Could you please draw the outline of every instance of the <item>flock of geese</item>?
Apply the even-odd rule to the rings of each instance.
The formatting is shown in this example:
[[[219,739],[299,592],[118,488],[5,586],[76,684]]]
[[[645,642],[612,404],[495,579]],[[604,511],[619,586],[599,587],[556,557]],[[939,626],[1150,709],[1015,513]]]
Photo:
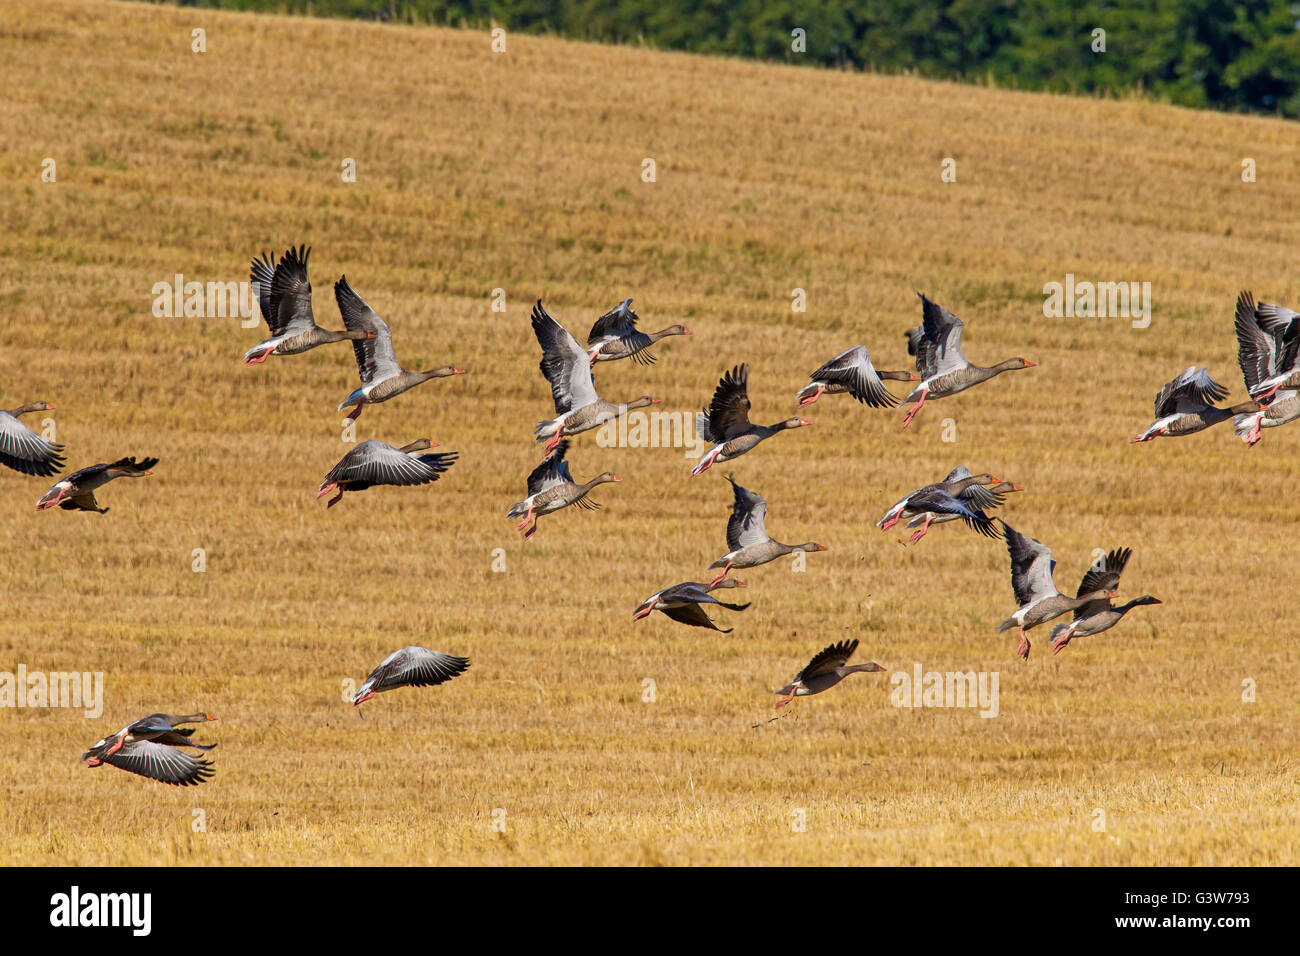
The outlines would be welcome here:
[[[1046,545],[989,516],[1020,485],[963,467],[902,497],[876,524],[886,532],[906,519],[915,544],[935,525],[960,520],[978,535],[1005,540],[1017,610],[999,625],[998,632],[1019,629],[1018,655],[1029,658],[1027,631],[1072,612],[1070,623],[1053,626],[1050,642],[1055,654],[1075,639],[1111,629],[1134,607],[1162,603],[1148,594],[1120,606],[1112,603],[1132,550],[1114,549],[1089,566],[1073,598],[1059,591],[1053,580],[1055,561]],[[595,320],[584,347],[537,302],[530,318],[541,353],[540,371],[551,387],[555,415],[536,424],[535,441],[544,444],[545,457],[527,478],[527,496],[507,510],[526,540],[536,534],[539,518],[571,507],[598,509],[588,495],[599,485],[622,480],[608,471],[582,484],[574,480],[566,456],[574,437],[661,400],[645,395],[616,405],[598,395],[592,371],[598,363],[629,359],[647,369],[657,362],[650,348],[667,337],[693,334],[681,324],[645,334],[628,299]],[[452,364],[429,371],[405,370],[396,359],[390,327],[341,277],[333,286],[344,330],[326,330],[315,323],[308,272],[309,247],[289,248],[276,263],[267,253],[252,260],[250,276],[270,335],[243,356],[249,367],[344,340],[353,347],[360,383],[337,407],[355,421],[366,405],[383,403],[430,380],[466,373]],[[1231,419],[1238,437],[1254,446],[1264,429],[1300,418],[1300,322],[1296,313],[1240,293],[1235,316],[1238,356],[1250,400],[1218,408],[1228,391],[1200,367],[1189,367],[1162,388],[1155,401],[1155,420],[1134,442],[1194,433]],[[1035,366],[1019,356],[984,368],[964,356],[961,319],[920,293],[923,322],[905,333],[916,371],[876,369],[865,346],[850,347],[816,370],[794,400],[805,409],[825,395],[846,394],[872,409],[912,404],[901,424],[907,427],[927,401],[947,398],[1006,372]],[[728,633],[706,612],[711,605],[739,613],[750,605],[721,601],[714,593],[748,586],[727,575],[788,556],[828,550],[813,540],[794,546],[774,540],[766,530],[767,500],[728,477],[734,498],[726,533],[728,551],[707,568],[718,572],[707,582],[684,582],[661,589],[634,609],[633,621],[658,611],[678,623]],[[214,772],[190,725],[216,719],[209,714],[175,715],[158,713],[139,719],[95,744],[81,756],[90,767],[106,764],[173,785],[200,784]],[[429,453],[438,443],[424,437],[398,447],[375,439],[356,444],[326,475],[315,496],[335,506],[345,494],[380,486],[419,486],[436,481],[456,463],[457,454]],[[695,426],[707,446],[691,476],[749,453],[781,432],[812,424],[799,416],[763,426],[750,422],[749,366],[741,363],[723,374]],[[354,706],[395,688],[435,686],[466,672],[469,659],[413,645],[393,652],[373,670],[352,697]],[[62,471],[64,448],[25,426],[20,416],[55,408],[42,400],[0,413],[0,464],[30,476],[49,477]],[[128,457],[79,469],[56,483],[37,500],[37,508],[104,513],[95,492],[114,478],[150,476],[159,459]],[[852,673],[885,671],[879,663],[848,664],[859,643],[854,640],[828,645],[780,690],[777,706],[830,689]],[[887,390],[885,380],[916,383],[901,401]]]

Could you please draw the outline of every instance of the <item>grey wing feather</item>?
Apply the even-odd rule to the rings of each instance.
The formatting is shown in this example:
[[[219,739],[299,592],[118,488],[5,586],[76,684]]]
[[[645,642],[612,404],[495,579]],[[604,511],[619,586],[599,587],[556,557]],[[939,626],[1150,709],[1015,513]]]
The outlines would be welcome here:
[[[4,411],[0,411],[0,464],[29,475],[48,477],[57,474],[64,464],[64,458],[60,457],[63,446],[50,442],[30,429],[17,418]]]
[[[728,523],[727,540],[729,548],[733,551],[765,542],[770,539],[765,529],[766,501],[761,496],[742,487],[728,477],[733,487],[734,493],[733,509]]]
[[[795,682],[803,681],[815,676],[833,671],[837,668],[845,665],[855,652],[859,644],[857,638],[852,640],[830,645],[815,655],[809,663],[795,678]]]
[[[1049,549],[1040,542],[1016,531],[1003,521],[1004,531],[1010,557],[1013,589],[1017,603],[1022,607],[1042,597],[1057,593],[1052,577],[1055,564]]]
[[[376,337],[352,341],[361,382],[366,384],[387,379],[402,373],[402,368],[395,358],[389,325],[350,287],[345,275],[335,283],[335,296],[345,326],[348,330],[373,332]]]
[[[277,313],[277,322],[283,332],[296,334],[308,331],[316,326],[311,301],[311,287],[308,277],[308,261],[311,249],[303,246],[297,249],[290,248],[281,259],[274,272],[271,283],[272,304]]]
[[[103,762],[112,766],[171,785],[184,786],[200,784],[214,773],[210,761],[195,757],[169,746],[146,740],[138,740],[126,744],[115,753],[101,758]]]
[[[470,665],[469,659],[417,646],[408,646],[392,655],[367,677],[367,681],[373,681],[373,690],[382,690],[400,686],[424,687],[438,685],[463,673]]]
[[[539,300],[533,309],[531,316],[532,329],[544,354],[539,367],[550,386],[557,415],[597,402],[599,398],[590,371],[590,361],[587,354],[569,332],[562,327],[544,308]]]
[[[885,388],[872,363],[867,349],[860,345],[844,351],[812,373],[811,379],[846,386],[855,400],[873,407],[891,407],[898,404],[898,400]]]
[[[402,486],[419,485],[434,481],[458,459],[456,454],[434,454],[412,455],[384,442],[369,440],[358,445],[336,465],[326,477],[326,482],[355,481]]]

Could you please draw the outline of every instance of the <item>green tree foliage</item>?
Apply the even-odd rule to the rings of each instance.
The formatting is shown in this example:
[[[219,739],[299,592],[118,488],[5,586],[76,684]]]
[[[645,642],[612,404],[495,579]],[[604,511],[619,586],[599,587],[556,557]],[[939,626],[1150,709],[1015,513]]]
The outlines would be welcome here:
[[[674,0],[180,0],[199,6],[482,27],[494,24],[525,33],[551,33],[608,43],[642,43],[661,48],[893,72],[907,71],[938,78],[994,81],[1017,88],[1116,94],[1137,88],[1182,105],[1300,115],[1300,3],[1287,0],[1141,0],[1125,3],[1088,0]],[[792,51],[792,30],[805,30],[806,52]],[[1105,30],[1105,51],[1095,50],[1094,30]]]

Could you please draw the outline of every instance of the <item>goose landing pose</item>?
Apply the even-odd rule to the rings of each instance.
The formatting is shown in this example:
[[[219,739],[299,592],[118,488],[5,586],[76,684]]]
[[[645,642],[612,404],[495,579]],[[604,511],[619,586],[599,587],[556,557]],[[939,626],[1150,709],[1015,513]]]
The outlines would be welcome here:
[[[649,350],[650,346],[664,338],[676,335],[691,335],[691,330],[681,325],[675,325],[650,334],[639,331],[636,327],[638,317],[631,307],[632,299],[628,298],[597,319],[590,332],[587,345],[590,364],[618,360],[630,357],[639,364],[648,366],[656,363],[656,358]]]
[[[1020,640],[1016,653],[1023,658],[1028,659],[1031,646],[1025,634],[1027,630],[1095,600],[1104,600],[1115,595],[1114,587],[1107,588],[1103,585],[1072,598],[1067,597],[1059,592],[1053,582],[1053,573],[1056,563],[1052,558],[1050,550],[1040,542],[1016,531],[1003,521],[1002,523],[1010,557],[1013,591],[1019,608],[1012,616],[1000,624],[997,630],[999,634],[1014,626],[1019,628]]]
[[[1161,436],[1180,436],[1195,433],[1240,414],[1258,410],[1259,404],[1254,401],[1243,402],[1228,408],[1218,408],[1213,405],[1227,396],[1227,389],[1209,376],[1207,368],[1190,366],[1161,388],[1155,400],[1154,407],[1155,421],[1141,434],[1130,439],[1132,443],[1149,441]]]
[[[271,336],[245,353],[245,363],[250,366],[262,364],[273,354],[278,356],[299,354],[325,344],[348,340],[356,341],[374,337],[374,333],[363,329],[336,331],[325,330],[316,324],[311,302],[312,288],[308,279],[308,264],[311,248],[304,246],[299,249],[290,248],[282,257],[278,266],[272,267],[271,258],[264,252],[262,258],[252,260],[250,278],[259,293],[259,307]]]
[[[434,370],[417,372],[405,370],[396,359],[389,325],[350,287],[344,275],[334,285],[335,296],[346,327],[350,330],[373,332],[371,337],[352,342],[362,385],[351,393],[338,407],[337,411],[356,406],[347,418],[355,421],[362,412],[364,405],[381,403],[434,378],[465,374],[465,370],[449,365]]]
[[[1160,600],[1150,595],[1143,595],[1123,605],[1113,607],[1107,599],[1090,600],[1076,609],[1071,624],[1058,624],[1051,631],[1052,654],[1057,654],[1067,646],[1072,638],[1095,635],[1115,626],[1133,607],[1162,604]],[[1131,555],[1131,549],[1124,548],[1111,551],[1084,574],[1078,590],[1078,596],[1104,591],[1114,591],[1118,589],[1120,577]]]
[[[919,385],[902,400],[903,404],[916,402],[903,420],[902,427],[906,427],[919,411],[928,397],[941,398],[953,395],[986,381],[1006,371],[1033,367],[1037,364],[1018,357],[1009,359],[989,368],[973,365],[963,356],[961,339],[963,326],[961,319],[917,292],[923,306],[923,324],[907,331],[909,354],[914,355],[921,380]]]
[[[367,440],[354,447],[327,475],[316,495],[317,500],[337,488],[337,494],[326,504],[329,509],[338,503],[347,491],[357,492],[379,485],[411,486],[434,482],[458,460],[458,454],[419,454],[440,444],[424,437],[398,448],[378,440]]]
[[[193,748],[205,751],[213,749],[216,745],[203,745],[191,741],[194,728],[182,728],[178,725],[216,720],[212,715],[201,713],[183,716],[158,713],[139,719],[110,736],[102,739],[81,755],[90,769],[105,764],[172,785],[183,786],[200,784],[213,774],[211,761],[194,757],[176,748]]]
[[[655,610],[661,611],[665,616],[684,624],[712,629],[724,633],[730,633],[732,629],[719,628],[709,617],[701,605],[713,604],[735,611],[744,611],[750,604],[733,604],[720,601],[710,595],[713,590],[746,587],[746,583],[733,579],[727,579],[715,584],[705,584],[694,582],[685,582],[660,591],[648,598],[634,611],[633,621],[649,616]]]
[[[811,374],[811,382],[796,394],[800,408],[815,403],[822,394],[850,393],[858,402],[877,408],[897,406],[898,400],[883,385],[882,380],[917,381],[919,377],[910,371],[876,371],[865,346],[859,345],[842,352]]]
[[[577,342],[542,306],[539,299],[531,314],[532,327],[543,354],[539,369],[550,384],[557,417],[552,420],[539,422],[535,431],[537,441],[546,440],[545,450],[549,453],[559,445],[563,436],[575,434],[599,427],[606,422],[624,415],[627,411],[660,403],[658,399],[644,395],[630,402],[615,405],[603,399],[597,394],[590,370],[591,362],[588,355]]]
[[[133,456],[110,463],[101,463],[81,469],[56,483],[38,499],[36,510],[45,510],[58,506],[63,509],[90,511],[106,514],[109,509],[99,507],[94,492],[105,483],[120,477],[138,478],[153,475],[152,468],[159,462],[158,458],[147,458],[137,461]]]
[[[0,410],[0,464],[28,475],[48,477],[58,474],[64,463],[63,446],[50,442],[19,421],[20,416],[33,412],[54,410],[56,406],[39,400],[12,410]]]
[[[716,463],[731,460],[753,449],[761,441],[781,431],[812,424],[807,419],[792,418],[770,426],[753,425],[749,420],[748,413],[751,406],[747,393],[748,365],[742,364],[722,376],[711,402],[697,417],[697,431],[701,439],[714,445],[701,458],[691,472],[691,476],[698,476]]]
[[[847,665],[848,660],[860,645],[857,639],[828,646],[812,658],[808,665],[795,676],[794,680],[773,693],[786,696],[776,703],[777,708],[785,706],[797,696],[808,696],[826,691],[853,673],[862,672],[884,672],[887,668],[874,662],[856,665]]]
[[[610,472],[605,472],[584,484],[578,484],[573,480],[568,464],[564,459],[568,449],[568,441],[561,441],[556,449],[533,470],[528,479],[528,497],[512,506],[507,513],[508,518],[521,518],[517,530],[523,531],[531,519],[532,525],[524,534],[525,539],[531,538],[536,531],[540,516],[552,513],[570,505],[576,505],[586,510],[597,510],[601,506],[585,497],[599,483],[620,482],[621,478]]]
[[[766,500],[759,495],[739,486],[729,474],[726,479],[733,485],[734,503],[727,529],[727,542],[730,552],[711,564],[707,570],[722,568],[709,583],[710,587],[716,586],[724,580],[731,569],[743,569],[759,566],[796,551],[809,552],[827,551],[826,547],[812,541],[796,546],[777,542],[768,535],[765,528]]]
[[[432,650],[419,646],[407,646],[389,655],[368,676],[352,697],[354,705],[360,705],[377,694],[401,687],[417,687],[436,686],[462,674],[470,665],[470,659]]]

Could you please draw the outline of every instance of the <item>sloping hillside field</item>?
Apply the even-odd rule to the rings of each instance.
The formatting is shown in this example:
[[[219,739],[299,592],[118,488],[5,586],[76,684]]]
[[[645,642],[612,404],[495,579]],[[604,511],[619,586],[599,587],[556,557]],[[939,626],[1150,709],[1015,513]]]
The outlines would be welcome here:
[[[8,0],[0,30],[0,407],[53,403],[22,421],[67,446],[65,472],[127,456],[159,458],[151,476],[114,481],[97,492],[104,514],[33,507],[53,481],[0,467],[0,855],[15,864],[1219,864],[1297,864],[1297,425],[1270,429],[1249,449],[1227,425],[1135,445],[1163,383],[1198,365],[1244,401],[1232,315],[1238,291],[1300,309],[1300,127],[1277,120],[598,46],[506,34],[503,53],[486,33],[60,0]],[[993,514],[1053,549],[1058,587],[1072,596],[1099,549],[1132,548],[1116,603],[1154,594],[1115,628],[1052,653],[1044,624],[1026,662],[997,625],[1016,610],[1005,543],[948,522],[910,545],[910,531],[874,525],[894,501],[961,464],[1023,486]],[[657,363],[599,362],[595,382],[606,399],[660,398],[624,429],[573,435],[567,457],[579,482],[609,470],[623,479],[592,491],[602,510],[548,514],[527,543],[505,515],[543,455],[533,428],[555,414],[528,316],[536,299],[584,345],[593,319],[629,296],[645,330],[690,328],[654,346]],[[331,286],[341,275],[387,321],[404,367],[466,369],[371,407],[348,429],[337,407],[360,383],[348,343],[246,366],[241,357],[267,335],[213,284],[246,282],[252,257],[307,243],[317,322],[343,328]],[[982,366],[1018,356],[1037,364],[924,406],[915,420],[835,394],[799,409],[794,398],[812,371],[849,346],[866,344],[878,369],[911,369],[904,332],[921,321],[919,290],[963,319],[965,355]],[[723,597],[751,607],[710,612],[727,634],[632,612],[661,587],[711,578],[707,566],[728,551],[729,475],[767,499],[771,535],[828,548],[732,573],[749,586]],[[153,712],[216,715],[197,729],[216,771],[201,787],[175,787],[77,759],[96,741]],[[460,458],[436,483],[315,499],[326,473],[358,441],[427,438]],[[725,370],[744,362],[755,423],[812,420],[694,478],[694,420]],[[409,644],[471,658],[469,670],[439,687],[392,690],[355,709],[347,697],[388,653]],[[777,710],[773,695],[824,646],[859,639],[853,662],[885,665]],[[1125,283],[1100,289],[1106,317],[1078,315],[1088,283]]]

